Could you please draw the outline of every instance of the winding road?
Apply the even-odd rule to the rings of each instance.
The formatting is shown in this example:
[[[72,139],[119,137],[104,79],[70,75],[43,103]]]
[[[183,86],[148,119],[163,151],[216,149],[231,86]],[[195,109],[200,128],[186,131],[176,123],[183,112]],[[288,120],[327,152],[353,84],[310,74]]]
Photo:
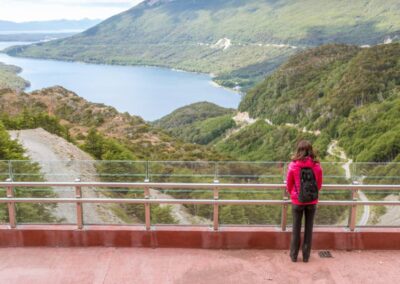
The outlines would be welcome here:
[[[345,152],[338,145],[337,146],[338,142],[337,140],[332,140],[332,141],[328,147],[327,153],[331,155],[337,157],[342,160],[346,161],[342,166],[345,172],[345,176],[347,180],[351,180],[352,176],[351,170],[351,166],[353,162],[353,160],[348,158]],[[365,205],[363,208],[363,214],[360,219],[358,223],[358,225],[363,226],[367,225],[368,221],[370,217],[370,210],[369,206]],[[358,191],[358,196],[360,200],[364,201],[368,201],[368,199],[365,194],[361,191]],[[360,184],[362,184],[363,177],[361,180],[357,181]]]

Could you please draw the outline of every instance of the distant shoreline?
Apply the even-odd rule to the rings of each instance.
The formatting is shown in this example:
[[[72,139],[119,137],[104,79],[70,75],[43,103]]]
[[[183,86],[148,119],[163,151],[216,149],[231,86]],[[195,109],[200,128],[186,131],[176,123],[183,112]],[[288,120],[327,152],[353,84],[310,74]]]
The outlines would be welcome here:
[[[167,69],[176,72],[182,72],[196,74],[209,76],[211,80],[210,79],[210,84],[218,88],[222,88],[231,92],[237,94],[241,96],[244,94],[237,90],[219,84],[213,79],[217,77],[214,73],[208,73],[199,71],[191,70],[179,69],[179,68],[162,65],[142,64],[131,64],[111,63],[95,62],[91,62],[79,60],[70,60],[66,59],[48,58],[34,57],[24,56],[16,56],[10,55],[6,52],[4,50],[0,50],[0,53],[4,53],[11,57],[18,58],[34,59],[43,60],[47,60],[65,62],[75,63],[92,64],[96,65],[115,66],[124,66],[139,67],[154,68],[158,68]],[[32,42],[33,44],[38,42]]]

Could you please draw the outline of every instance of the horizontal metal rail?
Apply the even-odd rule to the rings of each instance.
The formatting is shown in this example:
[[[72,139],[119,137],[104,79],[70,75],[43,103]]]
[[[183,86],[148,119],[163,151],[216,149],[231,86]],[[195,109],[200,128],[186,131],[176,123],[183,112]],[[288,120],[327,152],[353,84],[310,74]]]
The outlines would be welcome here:
[[[122,183],[120,182],[0,182],[0,188],[5,188],[9,186],[16,187],[73,187],[77,186],[86,187],[99,187],[122,188],[144,188],[148,187],[162,189],[208,189],[213,190],[214,188],[223,189],[258,189],[262,190],[271,189],[286,189],[286,184],[244,184],[222,183],[167,183],[145,182]],[[322,187],[323,190],[343,190],[347,191],[352,190],[400,190],[400,185],[385,185],[353,184],[327,184]]]
[[[0,198],[0,203],[112,203],[121,204],[125,203],[130,204],[184,204],[223,205],[287,205],[292,203],[290,201],[274,200],[229,200],[197,199],[140,199],[118,198]],[[393,206],[400,205],[400,201],[319,201],[318,205],[331,206],[350,206],[365,205],[376,206],[380,205],[385,206]]]
[[[13,182],[9,180],[5,182],[0,182],[0,188],[6,189],[7,193],[7,198],[0,198],[0,204],[8,204],[8,208],[10,228],[16,228],[16,215],[15,204],[22,203],[71,203],[76,205],[77,215],[77,225],[78,229],[83,229],[83,208],[82,204],[87,203],[141,204],[145,205],[145,226],[148,231],[151,227],[151,215],[150,204],[192,204],[213,205],[213,230],[219,230],[219,206],[226,205],[271,205],[282,206],[281,227],[284,232],[286,230],[287,220],[287,208],[290,202],[285,191],[286,184],[243,184],[219,183],[217,180],[213,183],[156,183],[148,182],[130,183],[108,182],[79,182],[79,180],[72,182]],[[330,184],[323,186],[324,191],[337,190],[344,190],[352,192],[352,200],[325,200],[319,201],[319,205],[324,206],[346,206],[351,207],[349,218],[349,226],[350,230],[354,230],[356,226],[356,208],[361,205],[378,206],[400,206],[400,201],[367,201],[357,200],[357,190],[364,190],[391,191],[400,190],[400,185],[390,185]],[[229,200],[219,199],[219,190],[226,189],[281,190],[283,195],[281,200]],[[85,187],[118,188],[129,188],[142,189],[144,193],[144,198],[139,199],[125,198],[81,198]],[[14,192],[15,188],[22,189],[29,189],[39,187],[64,187],[75,188],[75,198],[16,198]],[[194,190],[205,189],[213,191],[213,198],[207,199],[151,199],[149,188],[164,189],[189,189]]]

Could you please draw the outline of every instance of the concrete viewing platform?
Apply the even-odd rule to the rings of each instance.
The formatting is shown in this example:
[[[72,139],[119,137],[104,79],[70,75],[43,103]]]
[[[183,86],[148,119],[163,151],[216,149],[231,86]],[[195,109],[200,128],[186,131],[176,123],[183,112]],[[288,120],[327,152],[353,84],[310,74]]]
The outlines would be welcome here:
[[[400,251],[331,251],[333,258],[322,258],[318,255],[318,251],[313,251],[309,263],[303,263],[300,258],[298,263],[292,263],[289,258],[287,250],[214,250],[170,248],[113,248],[109,247],[61,248],[35,247],[37,248],[0,248],[0,283],[7,283],[119,283],[269,283],[398,283],[400,276]]]

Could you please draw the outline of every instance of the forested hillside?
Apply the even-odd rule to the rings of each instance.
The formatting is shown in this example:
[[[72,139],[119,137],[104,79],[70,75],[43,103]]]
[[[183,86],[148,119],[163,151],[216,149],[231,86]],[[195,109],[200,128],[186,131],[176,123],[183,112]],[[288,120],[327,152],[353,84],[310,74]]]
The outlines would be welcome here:
[[[313,130],[318,130],[332,139],[337,138],[348,153],[358,161],[393,161],[400,153],[400,138],[398,128],[399,117],[400,79],[400,43],[361,49],[353,46],[335,45],[324,46],[303,52],[293,57],[271,76],[247,93],[240,106],[239,110],[249,112],[252,117],[262,118],[271,120],[274,124],[283,125],[290,123]]]
[[[11,48],[7,52],[12,55],[115,64],[157,65],[217,74],[216,81],[230,87],[240,86],[246,89],[281,64],[289,56],[304,48],[329,43],[344,43],[362,45],[399,39],[400,25],[398,18],[400,3],[396,0],[379,0],[331,1],[309,0],[304,1],[290,0],[267,1],[263,0],[185,0],[163,1],[147,0],[127,11],[115,16],[84,32],[75,36],[46,43],[39,43],[31,46]]]
[[[232,117],[236,111],[232,109],[227,109],[208,102],[200,102],[183,107],[176,110],[170,114],[154,122],[155,126],[168,132],[173,136],[188,142],[206,145],[210,143],[224,134],[229,129],[235,126],[235,124]]]
[[[311,131],[303,131],[299,127],[283,125],[272,125],[263,119],[248,119],[244,113],[222,108],[208,103],[197,103],[179,109],[155,122],[155,125],[169,132],[172,136],[180,138],[184,141],[211,146],[219,153],[231,157],[235,160],[260,161],[284,161],[288,160],[297,141],[301,139],[308,139],[312,141],[320,151],[320,156],[324,157],[329,143],[331,139],[325,135],[317,135]]]

